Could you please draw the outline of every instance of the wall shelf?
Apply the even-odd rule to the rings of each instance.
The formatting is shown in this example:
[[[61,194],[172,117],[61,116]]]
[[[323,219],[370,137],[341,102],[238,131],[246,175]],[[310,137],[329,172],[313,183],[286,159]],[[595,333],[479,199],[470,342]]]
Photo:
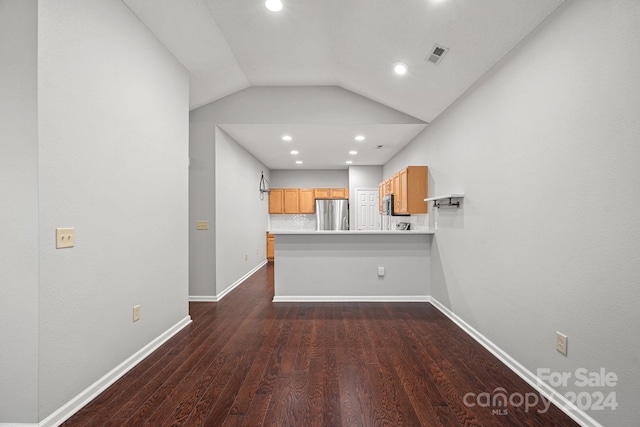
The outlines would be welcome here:
[[[433,201],[433,206],[439,208],[443,206],[454,206],[458,208],[460,207],[460,200],[453,202],[452,199],[460,199],[464,198],[464,193],[454,193],[442,196],[427,198],[423,200],[427,202]],[[448,203],[441,202],[444,200],[448,200]]]

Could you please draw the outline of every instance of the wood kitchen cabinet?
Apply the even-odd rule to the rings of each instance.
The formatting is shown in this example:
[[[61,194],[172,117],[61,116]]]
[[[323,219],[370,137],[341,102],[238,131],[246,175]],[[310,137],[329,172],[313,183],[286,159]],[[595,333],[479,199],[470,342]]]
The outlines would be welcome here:
[[[331,189],[325,188],[318,188],[314,189],[314,196],[317,200],[319,198],[322,199],[326,199],[331,198]]]
[[[397,210],[399,205],[398,204],[398,200],[401,196],[400,184],[399,177],[399,173],[395,173],[391,179],[392,183],[392,190],[391,192],[394,196],[395,203],[394,210],[398,211]]]
[[[428,166],[408,166],[380,184],[379,188],[379,192],[385,192],[385,195],[390,194],[394,194],[394,213],[399,214],[426,214],[428,211],[428,204],[423,200],[427,197],[428,191],[427,183],[428,175]]]
[[[269,214],[280,214],[284,213],[284,189],[271,189],[269,193]]]
[[[299,188],[271,188],[269,195],[269,214],[311,214],[315,213],[315,201],[317,198],[326,199],[347,199],[349,195],[348,188],[309,188],[305,189]]]
[[[347,199],[349,194],[348,188],[315,188],[315,198],[328,199]]]
[[[315,211],[315,193],[314,189],[299,189],[299,214],[313,214]]]
[[[266,255],[267,261],[274,261],[274,235],[268,232],[266,234]]]
[[[347,199],[348,197],[348,189],[346,188],[335,188],[331,189],[331,198],[336,199]]]
[[[379,195],[378,193],[379,198],[378,196],[379,213],[382,213],[382,207],[383,197],[385,196],[386,184],[387,183],[383,182],[379,184],[378,189]]]
[[[295,214],[299,213],[299,193],[298,189],[284,189],[284,214]]]
[[[396,203],[397,213],[404,214],[426,214],[428,211],[428,203],[423,200],[428,197],[428,189],[427,185],[428,175],[428,166],[410,166],[398,172],[398,184],[399,194],[394,196]]]

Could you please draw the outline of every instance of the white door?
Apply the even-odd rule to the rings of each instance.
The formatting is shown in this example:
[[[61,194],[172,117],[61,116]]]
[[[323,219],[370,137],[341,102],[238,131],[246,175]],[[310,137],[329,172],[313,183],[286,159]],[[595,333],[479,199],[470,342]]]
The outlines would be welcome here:
[[[380,219],[378,201],[378,189],[356,189],[356,230],[380,230]]]

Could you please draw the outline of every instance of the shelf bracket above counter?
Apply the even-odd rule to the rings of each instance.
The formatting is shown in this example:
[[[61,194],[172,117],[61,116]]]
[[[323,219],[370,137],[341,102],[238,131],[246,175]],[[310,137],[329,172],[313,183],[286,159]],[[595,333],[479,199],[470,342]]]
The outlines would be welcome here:
[[[437,208],[443,207],[450,207],[454,206],[459,209],[461,202],[462,201],[458,200],[454,202],[453,199],[460,199],[464,198],[464,193],[452,193],[452,194],[441,196],[428,198],[424,199],[425,202],[429,202],[433,201],[433,206]],[[443,202],[444,200],[448,200],[448,202]]]

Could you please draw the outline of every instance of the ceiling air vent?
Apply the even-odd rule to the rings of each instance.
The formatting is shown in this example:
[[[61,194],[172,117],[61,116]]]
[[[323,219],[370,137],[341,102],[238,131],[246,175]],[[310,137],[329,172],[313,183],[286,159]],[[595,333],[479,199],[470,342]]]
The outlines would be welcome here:
[[[431,51],[429,55],[425,60],[429,62],[431,62],[437,65],[448,51],[450,49],[437,44],[435,44]]]

